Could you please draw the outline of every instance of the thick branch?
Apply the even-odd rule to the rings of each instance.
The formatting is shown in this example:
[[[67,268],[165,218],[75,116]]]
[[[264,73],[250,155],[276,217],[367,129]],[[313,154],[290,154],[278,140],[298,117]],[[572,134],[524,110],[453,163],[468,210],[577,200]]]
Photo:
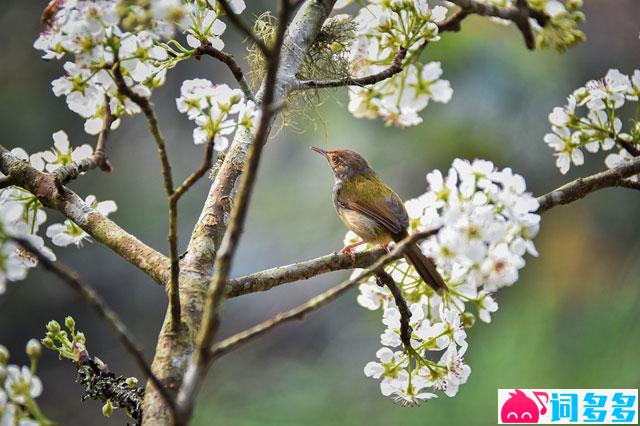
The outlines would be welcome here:
[[[263,87],[261,105],[261,116],[255,137],[249,149],[247,160],[240,182],[238,193],[231,212],[231,219],[216,258],[213,277],[209,286],[205,303],[203,319],[200,329],[196,347],[191,364],[186,373],[178,398],[179,408],[184,411],[185,419],[190,417],[195,397],[206,375],[210,361],[209,350],[219,326],[220,308],[225,300],[225,287],[243,230],[251,195],[253,190],[262,152],[267,140],[273,116],[275,112],[274,105],[276,80],[280,63],[280,55],[285,32],[289,19],[290,10],[287,4],[282,2],[275,42],[272,56],[267,58],[268,62],[267,71]]]
[[[25,162],[12,155],[7,149],[0,145],[0,170],[12,179],[12,184],[19,186],[34,194],[45,207],[51,208],[59,211],[79,226],[97,241],[105,245],[132,264],[160,283],[164,282],[169,265],[168,259],[124,230],[111,220],[85,204],[79,196],[69,189],[61,185],[54,176],[37,170]]]
[[[180,287],[182,304],[182,320],[186,330],[177,336],[171,332],[169,325],[170,318],[166,317],[160,334],[152,369],[160,376],[161,380],[172,388],[179,388],[193,351],[193,339],[201,320],[211,272],[216,255],[227,226],[237,187],[247,157],[247,153],[253,139],[251,133],[245,130],[239,130],[215,178],[200,216],[195,226],[185,255],[181,263]],[[313,43],[335,0],[323,0],[322,5],[316,0],[306,0],[290,24],[284,41],[280,60],[281,64],[274,87],[274,98],[270,105],[280,105],[286,97],[304,58],[307,49]],[[145,397],[145,423],[154,424],[166,422],[166,409],[155,393],[152,388],[148,388]],[[265,81],[256,97],[258,104],[262,101],[265,86]]]
[[[538,198],[540,206],[537,213],[541,214],[556,206],[567,204],[580,199],[593,192],[603,188],[619,186],[626,186],[627,178],[636,175],[640,173],[640,157],[615,168],[601,172],[591,176],[577,179],[558,188]]]
[[[438,230],[413,234],[393,247],[391,252],[381,257],[367,268],[359,272],[351,278],[311,299],[305,303],[288,311],[280,313],[274,317],[246,330],[236,334],[217,343],[211,349],[212,357],[219,357],[289,321],[296,319],[302,319],[305,315],[326,305],[371,275],[383,271],[384,266],[402,256],[407,246],[435,234]]]
[[[107,324],[123,347],[132,357],[146,378],[153,382],[166,402],[173,411],[175,405],[172,397],[167,392],[144,359],[144,354],[128,329],[115,312],[109,307],[104,299],[96,293],[94,289],[79,278],[78,274],[60,263],[51,260],[26,239],[18,237],[11,238],[29,253],[37,259],[39,265],[51,272],[67,284],[95,311],[99,318]]]
[[[402,62],[407,53],[407,49],[401,47],[395,55],[391,66],[381,72],[371,75],[359,78],[349,77],[341,79],[331,80],[301,80],[291,89],[296,90],[327,88],[347,86],[362,86],[371,85],[387,79],[402,71]]]
[[[80,174],[92,169],[99,168],[106,172],[112,172],[112,167],[108,160],[106,153],[106,141],[112,125],[114,121],[114,117],[111,113],[109,103],[110,100],[108,96],[105,96],[104,116],[103,125],[96,144],[96,147],[92,155],[84,159],[66,166],[61,167],[54,172],[61,183],[65,184],[71,180],[73,180],[80,176]]]
[[[196,59],[205,54],[217,59],[226,64],[239,85],[246,98],[255,101],[254,95],[247,81],[241,68],[232,55],[226,52],[219,50],[208,44],[195,49]]]

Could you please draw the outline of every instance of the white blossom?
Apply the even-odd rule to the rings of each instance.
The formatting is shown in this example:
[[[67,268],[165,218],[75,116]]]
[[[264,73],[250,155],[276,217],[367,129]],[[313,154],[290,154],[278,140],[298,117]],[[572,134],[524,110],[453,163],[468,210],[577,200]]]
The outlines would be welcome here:
[[[247,101],[239,89],[231,89],[227,84],[220,84],[216,85],[205,79],[185,80],[182,85],[180,97],[176,101],[178,111],[186,114],[189,119],[194,121],[197,126],[193,132],[194,143],[201,144],[213,139],[215,151],[224,151],[228,146],[230,136],[239,126],[250,130],[256,125],[260,115],[253,101]]]
[[[472,371],[462,358],[468,347],[467,336],[462,315],[474,317],[468,310],[468,305],[474,305],[481,320],[488,323],[498,308],[493,293],[516,282],[526,254],[537,255],[532,239],[538,234],[540,217],[536,213],[538,201],[527,192],[525,180],[510,169],[498,170],[491,161],[480,160],[468,161],[456,159],[446,175],[436,169],[427,175],[428,191],[418,197],[405,203],[409,216],[411,232],[439,228],[438,234],[420,243],[423,252],[432,259],[448,285],[448,291],[438,294],[423,282],[412,266],[402,258],[384,268],[399,286],[410,308],[411,351],[392,351],[403,346],[400,336],[401,316],[394,299],[386,287],[381,289],[373,278],[360,285],[357,300],[360,305],[371,310],[383,309],[382,321],[385,328],[380,338],[383,348],[378,351],[379,362],[369,362],[365,368],[366,375],[380,380],[381,392],[402,405],[414,405],[435,396],[437,391],[453,397]],[[357,236],[350,231],[345,238],[345,244],[357,241]],[[358,250],[366,250],[367,246],[363,245]]]
[[[4,384],[5,390],[10,400],[20,404],[23,404],[30,399],[37,398],[42,392],[42,384],[39,378],[31,373],[30,369],[26,366],[19,367],[15,365],[9,365],[7,368],[7,376]]]
[[[544,136],[544,140],[554,151],[556,165],[563,174],[569,171],[571,164],[579,166],[585,163],[584,150],[590,153],[612,150],[617,144],[622,148],[626,143],[633,147],[640,145],[640,129],[636,115],[631,121],[630,127],[625,131],[622,120],[618,116],[625,105],[638,102],[640,70],[635,70],[631,78],[615,69],[610,69],[602,80],[592,80],[574,91],[567,99],[567,104],[563,107],[555,107],[549,115],[552,131]],[[615,164],[619,164],[625,155],[621,150],[621,154],[611,154],[606,157],[605,164],[610,168]],[[631,107],[632,111],[636,110],[636,106]]]
[[[366,87],[354,87],[350,89],[349,110],[355,117],[373,119],[382,118],[386,124],[401,127],[413,126],[423,122],[418,114],[432,101],[445,103],[449,101],[453,92],[448,81],[440,79],[443,71],[439,62],[423,64],[416,60],[426,43],[438,40],[438,23],[446,18],[447,9],[441,6],[431,7],[423,0],[411,2],[371,2],[360,10],[355,20],[358,26],[357,38],[351,49],[350,60],[353,75],[359,77],[375,74],[390,66],[401,46],[409,50],[407,57],[413,59],[405,61],[402,71],[390,78]]]

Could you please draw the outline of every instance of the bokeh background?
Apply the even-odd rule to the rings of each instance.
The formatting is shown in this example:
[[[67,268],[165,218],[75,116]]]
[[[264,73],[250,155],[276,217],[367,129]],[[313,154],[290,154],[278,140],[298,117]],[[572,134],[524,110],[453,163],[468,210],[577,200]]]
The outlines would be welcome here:
[[[195,425],[439,425],[496,424],[496,389],[508,387],[622,388],[639,386],[640,316],[640,197],[630,190],[606,189],[576,203],[545,213],[537,242],[540,258],[529,258],[518,284],[499,293],[500,308],[491,324],[478,323],[470,332],[467,356],[473,373],[455,398],[442,397],[414,409],[402,409],[380,395],[377,381],[364,377],[363,365],[374,359],[382,326],[379,312],[369,312],[356,305],[356,290],[299,323],[290,324],[218,361],[212,369],[197,408]],[[569,180],[604,168],[602,157],[587,156],[586,165],[561,177],[542,138],[548,129],[547,114],[573,90],[589,79],[602,77],[611,66],[629,74],[640,65],[640,3],[636,0],[585,0],[587,42],[565,54],[527,51],[518,32],[473,16],[464,23],[462,33],[448,33],[426,50],[426,59],[441,61],[455,92],[450,104],[428,106],[421,126],[404,130],[385,128],[381,122],[354,119],[346,110],[346,92],[332,92],[314,123],[299,122],[299,131],[284,129],[269,142],[234,271],[235,275],[326,254],[340,248],[344,230],[331,205],[332,178],[324,162],[308,150],[310,145],[351,148],[364,154],[391,186],[407,199],[425,191],[425,173],[435,168],[446,170],[454,158],[486,158],[525,176],[532,192],[540,195]],[[0,17],[0,36],[5,54],[0,67],[0,141],[7,147],[21,146],[32,152],[50,147],[52,132],[64,128],[74,144],[94,143],[82,130],[82,123],[50,89],[50,81],[61,74],[61,63],[41,61],[31,45],[40,28],[38,20],[45,1],[4,0]],[[71,184],[78,193],[116,201],[120,209],[111,218],[149,244],[166,253],[166,210],[156,153],[141,116],[126,120],[108,143],[114,174],[94,172]],[[43,337],[45,322],[71,314],[88,337],[88,349],[120,374],[141,376],[105,326],[61,281],[41,271],[32,271],[24,282],[12,283],[0,298],[0,342],[10,348],[14,363],[28,363],[23,346],[30,337]],[[129,325],[151,359],[167,302],[162,287],[97,243],[87,243],[83,249],[57,249],[59,258],[73,267],[104,296]],[[200,162],[202,151],[191,142],[192,124],[175,110],[175,97],[184,78],[204,77],[230,83],[228,70],[205,57],[201,61],[180,65],[154,97],[177,177],[183,178]],[[39,400],[45,413],[63,425],[123,424],[127,419],[121,412],[103,419],[98,402],[82,402],[73,366],[45,350],[39,369],[45,392]],[[347,273],[336,273],[229,301],[225,306],[222,336],[235,332],[299,303],[342,280]],[[180,202],[180,231],[182,248],[199,213],[208,185],[205,179]],[[229,49],[242,59],[246,48],[232,29],[225,37]],[[249,2],[248,17],[274,2]],[[50,213],[51,220],[62,220],[59,214]]]

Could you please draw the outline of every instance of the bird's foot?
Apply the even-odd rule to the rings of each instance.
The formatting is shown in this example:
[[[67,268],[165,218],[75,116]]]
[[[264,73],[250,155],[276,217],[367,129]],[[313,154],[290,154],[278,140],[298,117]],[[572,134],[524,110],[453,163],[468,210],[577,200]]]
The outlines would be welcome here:
[[[353,250],[357,247],[361,245],[367,243],[364,241],[359,241],[361,242],[352,243],[347,245],[340,250],[340,254],[347,254],[351,257],[352,263],[354,266],[356,263],[356,255]]]

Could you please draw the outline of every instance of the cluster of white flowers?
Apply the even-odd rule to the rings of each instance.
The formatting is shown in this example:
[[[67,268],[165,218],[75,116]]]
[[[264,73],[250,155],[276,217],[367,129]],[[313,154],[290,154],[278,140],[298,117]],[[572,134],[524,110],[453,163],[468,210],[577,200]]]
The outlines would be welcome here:
[[[476,160],[472,162],[456,159],[445,178],[439,170],[427,174],[428,191],[416,199],[407,201],[411,232],[439,229],[438,234],[420,243],[424,254],[433,260],[448,285],[449,291],[438,294],[422,281],[412,266],[402,259],[387,266],[386,270],[398,284],[411,310],[411,348],[403,348],[400,338],[400,313],[390,292],[386,287],[379,287],[374,278],[360,285],[358,303],[369,310],[383,309],[383,324],[387,327],[381,336],[382,349],[377,352],[379,362],[370,362],[365,368],[365,375],[381,380],[381,392],[403,404],[413,405],[436,396],[433,392],[439,390],[453,397],[470,373],[470,367],[464,363],[463,356],[467,348],[465,327],[471,326],[475,320],[474,314],[465,310],[468,304],[475,305],[479,318],[485,322],[491,322],[491,314],[499,308],[492,294],[501,288],[516,283],[520,269],[525,265],[524,255],[528,254],[537,255],[532,239],[538,234],[540,217],[535,212],[539,206],[537,200],[527,192],[524,179],[509,169],[497,170],[490,161]],[[354,242],[358,238],[352,233],[348,233],[345,242]]]
[[[126,84],[139,95],[149,96],[152,88],[163,84],[166,70],[160,66],[168,56],[166,50],[154,44],[156,35],[148,31],[126,32],[119,27],[120,20],[117,11],[117,2],[112,0],[93,0],[89,1],[67,0],[59,0],[51,14],[44,30],[35,42],[34,48],[44,51],[44,59],[61,59],[66,56],[73,59],[63,64],[66,74],[52,82],[53,93],[57,96],[66,96],[68,108],[85,119],[85,130],[91,134],[96,134],[100,131],[105,115],[105,108],[109,107],[115,117],[139,112],[137,105],[119,94],[112,67],[117,60],[121,61],[123,74]],[[119,124],[116,120],[114,127]]]
[[[640,148],[640,124],[637,112],[640,89],[640,70],[635,70],[632,76],[628,76],[615,69],[610,69],[602,80],[589,81],[586,85],[575,90],[567,99],[567,104],[563,107],[555,107],[549,117],[553,132],[545,135],[544,140],[555,152],[557,166],[563,174],[567,173],[572,163],[577,166],[584,164],[583,148],[592,154],[601,150],[609,151],[615,147],[620,151],[608,155],[605,160],[607,167],[612,168],[632,159],[632,155],[622,146],[626,144]],[[635,112],[629,129],[623,129],[623,121],[619,117],[621,108],[630,103],[636,103],[631,109]],[[580,114],[581,108],[586,110],[584,115]]]
[[[48,420],[43,416],[34,400],[41,395],[43,387],[40,380],[35,374],[37,364],[42,348],[40,343],[34,339],[30,339],[26,346],[26,352],[31,361],[31,366],[21,366],[9,364],[9,352],[6,347],[0,345],[0,425],[5,426],[36,426],[42,424],[51,424]]]
[[[35,195],[17,186],[10,186],[0,190],[0,293],[4,292],[7,281],[17,281],[26,278],[28,269],[36,266],[37,262],[31,255],[18,247],[11,237],[26,238],[32,245],[51,259],[55,261],[55,255],[45,244],[44,240],[37,233],[48,218],[43,206]],[[17,158],[29,162],[31,166],[40,171],[53,172],[59,168],[81,160],[91,155],[93,151],[89,144],[74,148],[70,146],[67,134],[63,130],[53,133],[54,146],[48,151],[35,153],[30,156],[21,148],[15,148],[10,152]],[[71,244],[78,246],[90,236],[69,219],[62,224],[53,224],[48,226],[45,233],[56,246],[67,246]],[[87,205],[105,216],[117,210],[115,202],[111,201],[97,202],[95,196],[90,195],[84,200]]]
[[[45,29],[34,43],[35,48],[44,52],[44,59],[61,59],[66,56],[73,59],[63,64],[66,74],[51,83],[55,96],[65,96],[69,108],[85,119],[85,130],[90,134],[98,134],[103,126],[106,108],[110,108],[111,114],[117,118],[127,114],[134,114],[140,111],[138,106],[119,92],[113,67],[119,65],[126,85],[135,93],[144,97],[150,97],[152,89],[164,84],[167,69],[175,64],[177,52],[161,40],[173,36],[176,28],[185,33],[189,47],[197,47],[204,43],[209,43],[218,48],[225,46],[220,38],[226,26],[219,18],[221,14],[218,2],[166,0],[154,2],[127,0],[58,0],[48,8]],[[245,8],[244,1],[236,0],[230,3],[233,10],[238,14]],[[187,51],[174,40],[170,41],[183,52]],[[119,121],[115,120],[112,127],[118,127]]]
[[[443,73],[439,62],[424,64],[419,61],[420,54],[428,42],[439,40],[437,23],[445,19],[448,10],[442,6],[430,7],[425,0],[381,2],[370,0],[369,4],[361,8],[355,20],[357,24],[357,38],[353,44],[350,57],[351,71],[354,76],[359,77],[375,74],[391,66],[395,56],[402,46],[408,51],[403,63],[403,70],[391,78],[366,87],[355,87],[350,89],[349,111],[356,117],[373,119],[382,118],[386,123],[401,127],[419,124],[423,120],[417,115],[432,101],[447,103],[450,99],[453,92],[448,81],[439,79]]]
[[[201,144],[210,140],[214,140],[214,148],[219,151],[225,150],[229,143],[227,137],[238,128],[251,129],[255,126],[260,115],[253,101],[245,99],[240,89],[232,89],[226,84],[214,84],[210,81],[205,79],[184,80],[181,89],[181,95],[176,101],[178,111],[186,114],[189,119],[194,121],[197,126],[194,130],[193,135],[195,144]]]

